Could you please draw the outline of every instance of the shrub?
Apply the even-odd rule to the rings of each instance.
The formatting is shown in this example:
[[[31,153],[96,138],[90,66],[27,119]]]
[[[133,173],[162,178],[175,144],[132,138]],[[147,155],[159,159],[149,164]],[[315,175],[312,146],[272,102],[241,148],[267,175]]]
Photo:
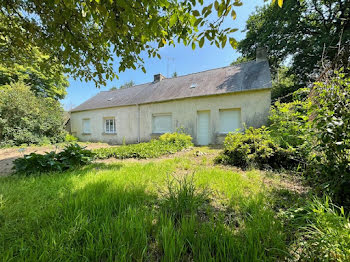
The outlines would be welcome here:
[[[54,152],[55,151],[49,152],[43,155],[34,153],[32,153],[21,158],[14,160],[14,169],[19,173],[30,174],[43,172],[58,171],[63,171],[76,166],[84,165],[89,163],[94,159],[94,155],[91,151],[81,147],[77,144],[70,144],[64,148],[64,150],[58,153]]]
[[[320,186],[317,187],[320,192],[325,191],[331,196],[333,200],[339,204],[350,208],[350,77],[338,71],[331,79],[323,83],[316,83],[314,88],[312,97],[313,103],[310,114],[313,119],[313,133],[316,139],[315,152],[315,156],[308,170],[308,178],[315,184]]]
[[[68,169],[75,166],[85,165],[89,163],[93,160],[94,156],[94,153],[84,147],[79,146],[81,145],[75,144],[71,144],[67,146],[66,146],[64,150],[58,153],[57,156],[58,161],[62,163],[64,169]]]
[[[244,133],[229,133],[226,137],[224,143],[224,149],[223,151],[216,160],[217,162],[234,165],[242,168],[246,168],[251,166],[259,168],[264,168],[269,167],[274,169],[278,169],[282,168],[289,169],[297,167],[299,163],[295,157],[295,152],[292,148],[286,149],[282,148],[271,139],[269,132],[266,127],[264,127],[257,129],[250,127]]]
[[[161,136],[159,140],[151,140],[150,142],[112,147],[96,149],[92,152],[96,153],[97,157],[103,159],[112,157],[120,159],[131,158],[136,158],[140,159],[149,158],[153,158],[158,157],[162,155],[171,154],[175,153],[189,147],[193,145],[191,141],[191,137],[184,134],[175,133],[171,134],[165,134]]]
[[[78,140],[78,138],[70,134],[66,134],[65,138],[65,142],[77,142]]]
[[[301,101],[297,100],[289,103],[283,103],[277,102],[270,108],[269,125],[270,135],[281,147],[286,148],[292,147],[298,149],[302,151],[309,147],[310,135],[310,125],[308,113],[311,103],[308,101]]]
[[[168,133],[164,134],[159,137],[159,140],[167,143],[171,143],[177,145],[182,148],[187,148],[193,146],[192,139],[192,137],[191,136],[184,133],[181,133],[176,132],[172,133]]]
[[[1,144],[6,145],[8,144],[17,146],[23,144],[39,144],[42,142],[49,143],[62,142],[64,138],[65,132],[63,126],[63,109],[58,101],[48,97],[36,97],[30,87],[25,85],[22,83],[15,83],[8,86],[2,87],[0,90],[0,136]]]

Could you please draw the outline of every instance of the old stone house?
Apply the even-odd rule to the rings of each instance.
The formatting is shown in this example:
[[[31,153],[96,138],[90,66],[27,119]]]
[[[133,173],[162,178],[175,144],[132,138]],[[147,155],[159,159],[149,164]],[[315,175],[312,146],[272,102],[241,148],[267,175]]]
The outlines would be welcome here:
[[[128,88],[101,92],[72,110],[71,115],[71,132],[82,141],[102,141],[114,144],[144,142],[158,136],[163,133],[176,131],[180,128],[192,136],[196,144],[201,145],[220,143],[228,132],[243,128],[243,126],[250,126],[259,127],[266,123],[269,111],[271,96],[271,80],[268,62],[263,58],[259,58],[255,61],[201,72],[168,79],[160,74],[154,76],[154,82],[143,84]]]

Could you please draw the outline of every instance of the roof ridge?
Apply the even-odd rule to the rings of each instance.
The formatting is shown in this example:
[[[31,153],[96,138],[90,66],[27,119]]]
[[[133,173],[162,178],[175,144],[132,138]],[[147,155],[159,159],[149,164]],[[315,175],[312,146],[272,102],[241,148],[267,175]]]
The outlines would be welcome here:
[[[174,79],[177,78],[193,75],[215,70],[222,69],[230,67],[234,67],[240,65],[249,63],[256,62],[256,60],[252,60],[250,61],[246,61],[238,64],[225,66],[211,69],[203,70],[205,71],[196,72],[188,74],[175,77],[167,78],[165,78],[162,80],[161,81]],[[140,86],[150,84],[155,82],[147,82],[145,83],[140,84],[125,88],[123,89],[126,89],[138,87]],[[113,90],[99,91],[102,92],[113,92],[121,90],[122,89],[118,88]]]

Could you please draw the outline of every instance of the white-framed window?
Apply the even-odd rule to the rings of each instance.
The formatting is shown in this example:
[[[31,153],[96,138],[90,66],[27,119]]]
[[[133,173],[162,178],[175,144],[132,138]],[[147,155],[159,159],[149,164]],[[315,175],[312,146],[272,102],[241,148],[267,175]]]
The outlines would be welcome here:
[[[170,114],[156,114],[152,116],[152,133],[168,133],[172,132],[172,115]]]
[[[116,133],[116,129],[115,118],[106,118],[104,119],[105,133]]]
[[[239,109],[222,109],[220,110],[219,111],[220,119],[219,132],[224,134],[235,131],[241,128],[241,110]]]
[[[83,127],[83,133],[86,134],[90,134],[91,132],[90,123],[90,119],[83,119],[82,125]]]

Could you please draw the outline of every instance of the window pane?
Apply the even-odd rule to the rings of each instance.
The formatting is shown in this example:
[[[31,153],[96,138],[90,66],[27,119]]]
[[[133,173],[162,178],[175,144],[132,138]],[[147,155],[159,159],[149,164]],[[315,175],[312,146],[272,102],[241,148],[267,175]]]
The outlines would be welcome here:
[[[171,132],[172,130],[172,119],[171,115],[160,115],[158,116],[153,116],[152,131],[154,133],[164,133]]]
[[[111,132],[115,132],[116,131],[115,126],[115,119],[112,119],[111,122]]]
[[[106,133],[109,132],[109,122],[108,121],[110,120],[105,120],[105,131]]]
[[[108,133],[114,133],[116,132],[115,123],[115,119],[105,119],[105,132]]]
[[[236,109],[231,109],[233,110],[220,110],[219,115],[220,113],[220,123],[219,132],[222,133],[226,133],[235,131],[237,129],[241,128],[241,121],[240,110]]]

